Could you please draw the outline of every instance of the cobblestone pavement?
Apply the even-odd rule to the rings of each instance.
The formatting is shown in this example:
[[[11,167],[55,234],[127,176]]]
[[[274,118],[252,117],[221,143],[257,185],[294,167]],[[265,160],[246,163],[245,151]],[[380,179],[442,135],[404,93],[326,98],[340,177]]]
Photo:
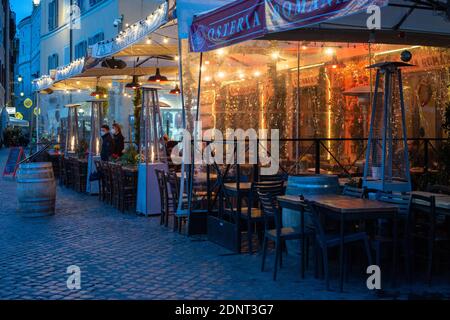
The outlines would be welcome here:
[[[202,238],[189,238],[160,227],[158,219],[141,217],[131,214],[123,214],[99,202],[96,197],[81,195],[69,190],[58,188],[57,216],[43,219],[28,219],[20,217],[16,212],[15,181],[1,179],[0,187],[0,299],[168,299],[375,299],[375,295],[367,290],[364,279],[356,277],[345,286],[345,293],[327,292],[322,281],[315,279],[310,271],[304,280],[300,279],[298,262],[288,257],[276,283],[272,279],[272,264],[273,254],[269,254],[268,267],[265,273],[260,272],[261,255],[233,255],[228,251]],[[67,288],[67,268],[74,264],[81,268],[81,291],[72,291]],[[433,289],[433,292],[443,293],[450,292],[448,285]],[[6,150],[0,150],[0,163],[2,167],[6,159]],[[405,298],[410,289],[402,287],[400,298]],[[333,286],[337,286],[337,276],[333,276]]]

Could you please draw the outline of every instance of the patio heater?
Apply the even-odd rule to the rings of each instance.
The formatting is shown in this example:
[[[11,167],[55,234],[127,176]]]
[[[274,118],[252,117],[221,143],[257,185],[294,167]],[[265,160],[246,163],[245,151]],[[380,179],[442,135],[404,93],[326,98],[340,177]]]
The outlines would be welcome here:
[[[65,155],[74,155],[79,144],[78,115],[78,110],[81,105],[79,104],[69,104],[65,106],[68,110],[67,127],[67,132],[65,142]]]
[[[154,86],[142,86],[142,95],[141,124],[140,137],[140,146],[141,162],[139,166],[138,183],[138,196],[137,211],[145,215],[159,215],[161,212],[161,206],[157,178],[155,170],[168,171],[166,147],[164,139],[163,123],[161,115],[158,88]]]
[[[91,111],[91,130],[89,147],[88,156],[88,178],[86,192],[93,194],[98,193],[98,183],[91,183],[89,178],[96,170],[94,162],[96,160],[100,160],[101,144],[101,138],[100,134],[101,126],[104,124],[103,109],[107,100],[98,99],[94,99],[86,102],[90,105]]]
[[[407,192],[411,191],[411,181],[408,149],[407,145],[405,109],[401,68],[413,66],[403,62],[383,62],[372,65],[367,68],[377,69],[372,109],[372,113],[366,158],[364,170],[363,186],[371,189],[389,192]],[[381,77],[384,77],[384,96],[381,102],[377,97],[380,90],[380,85]],[[395,90],[398,90],[398,101],[394,101]]]

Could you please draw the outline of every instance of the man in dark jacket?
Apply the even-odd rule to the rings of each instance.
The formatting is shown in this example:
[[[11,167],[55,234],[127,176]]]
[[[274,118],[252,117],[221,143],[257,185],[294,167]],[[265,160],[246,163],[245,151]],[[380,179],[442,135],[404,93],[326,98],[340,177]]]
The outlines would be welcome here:
[[[110,129],[108,125],[103,125],[101,128],[102,147],[100,156],[102,161],[109,161],[114,149],[114,142],[112,137],[110,133]]]

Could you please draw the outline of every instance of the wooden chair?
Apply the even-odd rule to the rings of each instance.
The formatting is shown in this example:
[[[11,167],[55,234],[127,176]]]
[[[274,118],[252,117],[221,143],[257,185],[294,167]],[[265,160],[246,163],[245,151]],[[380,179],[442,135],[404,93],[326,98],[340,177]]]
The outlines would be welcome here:
[[[358,188],[350,186],[345,186],[343,191],[342,193],[343,195],[352,197],[357,198],[363,198],[365,195],[365,190],[363,189]]]
[[[436,254],[440,252],[443,256],[450,257],[450,252],[447,250],[440,250],[439,245],[450,242],[448,230],[445,230],[445,223],[439,219],[439,217],[436,211],[436,200],[435,196],[425,196],[413,194],[412,198],[413,203],[421,203],[421,205],[415,205],[413,210],[411,210],[411,235],[413,250],[413,258],[420,258],[425,260],[427,267],[426,278],[429,285],[431,285],[433,267],[436,262]],[[419,252],[418,246],[424,243],[426,249],[424,253]]]
[[[167,181],[166,173],[165,171],[156,169],[155,171],[157,179],[158,187],[160,196],[161,210],[161,214],[160,225],[165,225],[168,220],[169,216],[169,205]]]
[[[282,267],[282,245],[288,240],[300,240],[304,237],[300,228],[283,228],[282,223],[282,215],[281,210],[276,199],[276,196],[269,193],[263,193],[260,188],[257,193],[262,208],[265,227],[265,230],[263,243],[262,266],[261,270],[264,271],[268,242],[270,240],[275,242],[275,258],[273,276],[273,280],[276,281],[278,266]],[[311,236],[315,233],[310,229],[306,229],[307,236]],[[275,229],[271,228],[274,222]]]
[[[181,233],[182,229],[183,223],[186,223],[189,217],[189,213],[186,209],[187,205],[187,198],[183,197],[183,202],[181,207],[181,211],[178,210],[179,205],[180,189],[180,182],[177,176],[176,172],[170,171],[166,174],[170,189],[170,201],[172,205],[173,214],[174,218],[174,226],[173,224],[174,231]]]
[[[99,160],[95,160],[94,163],[99,180],[98,179],[99,191],[99,199],[102,201],[104,201],[105,197],[105,193],[103,180],[104,180],[102,176],[103,176],[102,166],[101,165],[101,161]]]
[[[125,171],[122,166],[120,169],[119,182],[119,209],[122,213],[130,210],[136,207],[137,193],[137,172],[130,173],[127,171]]]
[[[316,262],[318,262],[318,252],[322,253],[321,254],[325,276],[327,290],[329,290],[329,266],[328,251],[330,248],[339,247],[340,245],[341,238],[339,234],[326,233],[325,229],[320,218],[319,210],[313,202],[305,201],[312,221],[315,229],[316,245]],[[368,236],[365,232],[356,232],[345,235],[344,240],[344,244],[347,245],[359,242],[363,242],[365,249],[369,265],[372,265],[372,260]]]
[[[120,191],[122,188],[121,184],[120,186],[121,178],[121,165],[113,163],[108,163],[109,169],[110,178],[111,182],[112,194],[111,204],[116,208],[119,209],[120,207],[120,202],[121,198]]]
[[[285,188],[283,180],[268,180],[264,182],[256,182],[252,183],[252,190],[249,197],[248,202],[248,207],[241,208],[241,219],[246,223],[247,227],[247,238],[248,242],[249,252],[251,255],[253,252],[253,234],[254,230],[258,228],[258,225],[263,226],[265,220],[262,209],[255,207],[255,204],[258,204],[257,194],[260,193],[269,194],[274,197],[280,196],[285,194]]]
[[[411,257],[409,224],[411,203],[411,195],[377,192],[377,200],[387,203],[395,205],[398,207],[398,226],[400,226],[398,234],[398,238],[402,245],[405,262],[405,265],[408,279],[411,279]],[[385,220],[378,220],[378,224],[374,238],[371,242],[372,247],[375,251],[376,255],[376,265],[381,267],[382,245],[393,245],[393,238],[390,232],[393,228],[388,228]]]
[[[101,163],[103,175],[102,177],[105,188],[104,187],[105,193],[105,199],[104,201],[109,204],[112,204],[113,198],[113,190],[111,173],[111,169],[109,163],[107,162],[102,161]]]

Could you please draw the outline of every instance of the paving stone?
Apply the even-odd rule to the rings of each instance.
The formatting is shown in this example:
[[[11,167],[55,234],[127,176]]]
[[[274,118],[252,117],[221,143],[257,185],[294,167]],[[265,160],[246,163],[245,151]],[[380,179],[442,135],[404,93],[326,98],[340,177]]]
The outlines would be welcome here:
[[[364,277],[352,276],[345,286],[345,293],[327,292],[323,281],[315,279],[310,269],[305,280],[300,279],[298,261],[291,257],[286,258],[277,282],[272,281],[273,252],[269,252],[266,272],[260,272],[261,258],[260,254],[248,255],[229,255],[227,250],[205,240],[205,236],[189,238],[160,226],[158,218],[148,218],[130,214],[124,214],[98,201],[97,197],[78,194],[70,190],[58,188],[57,212],[54,217],[39,219],[25,219],[16,214],[15,182],[0,179],[0,299],[55,299],[59,300],[88,299],[260,299],[376,299],[375,295],[367,290]],[[449,296],[450,288],[448,281],[436,281],[437,285],[429,289],[420,284],[414,289],[403,287],[396,289],[401,292],[401,298],[406,298],[410,291],[438,293]],[[81,291],[70,291],[65,284],[68,278],[66,271],[71,264],[81,267]],[[4,164],[8,152],[0,149],[0,164]],[[333,286],[337,287],[337,277],[333,275]]]

